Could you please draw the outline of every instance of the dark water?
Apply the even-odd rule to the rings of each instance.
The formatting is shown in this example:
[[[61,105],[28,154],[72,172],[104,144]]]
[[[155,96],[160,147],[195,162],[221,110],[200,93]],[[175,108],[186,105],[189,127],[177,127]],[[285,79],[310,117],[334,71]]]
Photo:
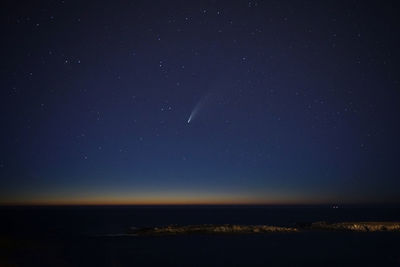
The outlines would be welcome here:
[[[256,235],[199,235],[151,237],[106,236],[106,235],[125,233],[130,226],[152,226],[172,224],[184,225],[189,224],[264,224],[284,226],[294,226],[297,222],[328,221],[400,221],[400,207],[392,206],[348,206],[335,209],[325,206],[291,207],[284,206],[250,207],[179,207],[28,207],[0,207],[0,266],[400,266],[400,233],[307,232],[295,233],[275,233]]]

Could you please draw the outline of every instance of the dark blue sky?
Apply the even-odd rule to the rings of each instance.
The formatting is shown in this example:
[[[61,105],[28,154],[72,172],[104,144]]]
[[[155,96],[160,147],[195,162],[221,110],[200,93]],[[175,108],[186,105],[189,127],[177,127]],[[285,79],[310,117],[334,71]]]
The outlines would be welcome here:
[[[157,204],[186,203],[322,203],[400,202],[399,159],[400,110],[399,71],[399,6],[393,1],[191,1],[67,1],[7,1],[1,9],[2,28],[0,118],[0,203],[28,204],[147,203]],[[197,105],[196,116],[188,123],[189,116]]]

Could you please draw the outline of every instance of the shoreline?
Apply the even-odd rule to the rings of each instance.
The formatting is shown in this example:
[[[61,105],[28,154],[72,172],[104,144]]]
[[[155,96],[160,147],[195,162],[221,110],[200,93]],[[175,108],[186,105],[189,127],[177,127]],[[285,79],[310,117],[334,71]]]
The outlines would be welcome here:
[[[298,224],[294,227],[286,227],[266,225],[246,225],[222,224],[184,225],[186,226],[170,225],[159,227],[144,227],[140,228],[132,227],[128,230],[128,234],[134,234],[140,236],[152,236],[175,235],[198,234],[251,234],[274,233],[292,233],[306,231],[335,231],[358,232],[400,232],[400,222],[350,222],[330,223],[321,221],[318,222]]]

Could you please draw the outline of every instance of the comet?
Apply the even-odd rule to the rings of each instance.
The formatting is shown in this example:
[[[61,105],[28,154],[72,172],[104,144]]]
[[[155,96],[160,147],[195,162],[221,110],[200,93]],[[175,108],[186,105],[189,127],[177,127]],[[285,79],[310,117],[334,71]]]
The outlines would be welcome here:
[[[187,121],[188,124],[192,122],[198,114],[201,109],[203,109],[203,107],[209,105],[211,101],[212,102],[216,95],[211,92],[209,92],[203,96],[196,104],[193,109]]]
[[[204,99],[201,99],[195,106],[192,111],[187,121],[188,124],[194,119],[202,105],[203,105]]]

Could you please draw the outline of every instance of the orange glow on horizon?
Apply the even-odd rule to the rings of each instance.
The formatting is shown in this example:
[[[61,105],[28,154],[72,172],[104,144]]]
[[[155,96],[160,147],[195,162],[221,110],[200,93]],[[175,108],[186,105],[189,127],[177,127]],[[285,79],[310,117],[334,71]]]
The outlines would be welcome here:
[[[179,197],[159,197],[153,198],[149,197],[143,198],[96,198],[70,198],[48,199],[38,199],[15,201],[4,201],[0,202],[0,205],[7,206],[5,205],[25,206],[59,206],[99,206],[126,205],[149,206],[187,205],[297,205],[302,203],[298,201],[270,200],[256,198],[240,197],[231,198],[223,197],[219,198],[215,197],[195,197],[191,198]],[[313,205],[317,203],[309,203]]]
[[[26,196],[4,198],[0,199],[0,205],[5,206],[69,206],[67,205],[76,206],[80,205],[84,206],[119,205],[165,206],[170,205],[307,205],[333,203],[329,199],[319,198],[312,198],[302,195],[278,194],[242,194],[238,193],[194,192],[142,192],[134,194],[121,194],[116,192],[92,193],[75,193],[59,194],[41,194]]]
[[[139,206],[158,206],[191,205],[263,205],[291,205],[314,204],[325,204],[325,202],[295,201],[286,201],[280,200],[271,201],[252,199],[243,200],[225,199],[211,199],[207,200],[197,199],[152,199],[135,200],[123,199],[79,199],[69,200],[66,199],[62,200],[42,200],[18,201],[0,202],[0,205],[7,206],[73,206],[116,206],[120,205],[122,206],[126,205]]]

